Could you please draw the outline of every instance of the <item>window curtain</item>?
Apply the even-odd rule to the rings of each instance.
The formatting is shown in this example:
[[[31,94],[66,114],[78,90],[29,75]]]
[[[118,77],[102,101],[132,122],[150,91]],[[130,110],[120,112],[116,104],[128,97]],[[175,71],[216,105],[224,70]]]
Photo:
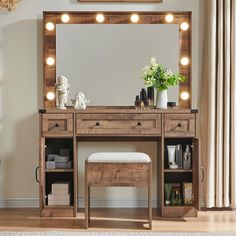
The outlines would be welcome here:
[[[206,15],[205,20],[206,22],[204,46],[203,69],[202,92],[202,115],[201,119],[202,125],[201,133],[203,142],[202,157],[206,164],[206,187],[205,191],[206,203],[206,208],[217,207],[236,207],[236,0],[206,0],[205,3]]]

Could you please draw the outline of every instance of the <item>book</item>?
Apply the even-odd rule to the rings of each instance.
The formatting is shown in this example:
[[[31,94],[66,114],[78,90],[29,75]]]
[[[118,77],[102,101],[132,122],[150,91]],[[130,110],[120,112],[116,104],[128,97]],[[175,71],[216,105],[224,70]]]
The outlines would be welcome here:
[[[62,195],[69,194],[69,182],[59,182],[57,183],[53,183],[51,187],[51,193],[54,194],[58,194]]]
[[[52,184],[52,189],[69,189],[69,182],[57,182],[55,183]]]
[[[60,195],[56,194],[48,194],[48,200],[53,201],[69,201],[70,199],[70,194],[58,194]]]
[[[69,206],[70,205],[70,201],[68,200],[49,200],[48,198],[48,205],[51,206],[57,205],[57,206],[61,205],[59,206]]]

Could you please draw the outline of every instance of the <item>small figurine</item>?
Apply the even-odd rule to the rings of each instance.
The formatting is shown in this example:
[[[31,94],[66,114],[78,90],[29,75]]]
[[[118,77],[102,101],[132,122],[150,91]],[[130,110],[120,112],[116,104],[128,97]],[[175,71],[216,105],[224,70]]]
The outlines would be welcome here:
[[[58,108],[61,109],[67,109],[66,106],[68,98],[69,91],[70,85],[67,78],[63,76],[58,76],[58,83],[54,86],[56,86],[56,90],[58,98]]]
[[[71,101],[73,105],[74,109],[86,109],[86,104],[89,103],[89,100],[86,99],[84,93],[80,92],[76,92],[78,93],[76,94],[74,99],[71,99]]]

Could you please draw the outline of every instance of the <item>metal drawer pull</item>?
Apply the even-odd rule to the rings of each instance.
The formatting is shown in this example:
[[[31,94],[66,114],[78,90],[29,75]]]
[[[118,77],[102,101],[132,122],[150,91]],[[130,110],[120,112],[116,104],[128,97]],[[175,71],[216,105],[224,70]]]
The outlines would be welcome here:
[[[96,122],[95,126],[100,126],[100,123],[98,122]]]
[[[141,122],[139,122],[138,121],[137,126],[142,126]]]
[[[39,167],[36,167],[35,172],[35,179],[39,184],[38,173]]]
[[[59,127],[60,126],[57,122],[55,125],[55,127]]]
[[[204,167],[201,167],[202,172],[201,181],[202,183],[204,181],[205,177],[205,172]]]
[[[179,123],[178,122],[177,127],[182,127],[182,125],[183,124]]]

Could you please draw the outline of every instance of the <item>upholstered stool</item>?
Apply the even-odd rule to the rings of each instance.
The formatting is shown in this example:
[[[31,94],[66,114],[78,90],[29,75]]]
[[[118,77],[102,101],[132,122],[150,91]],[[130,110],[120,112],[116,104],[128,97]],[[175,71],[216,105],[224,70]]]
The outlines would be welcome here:
[[[146,154],[137,152],[106,152],[104,153],[94,153],[89,156],[86,161],[85,166],[85,227],[88,228],[88,224],[90,221],[90,187],[94,186],[99,187],[123,186],[132,187],[147,187],[148,191],[148,216],[149,228],[152,229],[152,202],[151,198],[152,174],[152,168],[151,161],[150,157]]]

